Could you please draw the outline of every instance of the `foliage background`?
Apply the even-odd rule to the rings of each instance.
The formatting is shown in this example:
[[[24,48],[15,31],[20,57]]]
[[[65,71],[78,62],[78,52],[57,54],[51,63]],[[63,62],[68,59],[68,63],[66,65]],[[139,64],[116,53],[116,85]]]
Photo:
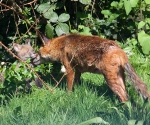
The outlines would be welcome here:
[[[0,0],[0,41],[9,48],[12,49],[12,43],[15,42],[23,44],[26,38],[31,38],[33,47],[37,50],[42,43],[38,35],[38,30],[43,33],[49,38],[52,38],[63,34],[72,33],[78,33],[88,35],[97,35],[104,38],[116,40],[122,47],[127,54],[135,56],[132,64],[138,65],[141,64],[145,65],[149,65],[150,41],[150,0],[21,0]],[[23,92],[28,93],[29,91],[25,89],[24,79],[30,77],[34,77],[31,71],[29,71],[23,63],[20,67],[16,72],[16,67],[18,63],[16,59],[11,55],[1,46],[0,47],[0,100],[2,102],[7,99],[13,94],[21,95]],[[43,79],[48,77],[46,75],[53,71],[54,71],[54,74],[59,72],[57,64],[51,65],[42,64],[38,66],[35,70],[43,74]],[[136,55],[134,53],[140,54],[143,60],[136,58]]]

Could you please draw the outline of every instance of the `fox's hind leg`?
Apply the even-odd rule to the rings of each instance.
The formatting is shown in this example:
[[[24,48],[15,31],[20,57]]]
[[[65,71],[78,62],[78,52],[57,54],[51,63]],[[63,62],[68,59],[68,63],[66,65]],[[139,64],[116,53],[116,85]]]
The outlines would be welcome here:
[[[118,96],[121,102],[124,102],[128,100],[128,95],[126,91],[125,85],[125,81],[124,70],[119,66],[115,66],[112,68],[107,68],[105,71],[104,76],[108,84],[108,85],[113,92]]]

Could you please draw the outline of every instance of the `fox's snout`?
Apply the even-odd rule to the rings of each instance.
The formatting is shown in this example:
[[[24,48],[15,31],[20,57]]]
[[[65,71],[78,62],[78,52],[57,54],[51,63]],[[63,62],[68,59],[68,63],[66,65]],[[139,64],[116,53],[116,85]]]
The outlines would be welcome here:
[[[34,55],[33,56],[33,64],[36,65],[40,64],[41,63],[40,58],[41,57],[37,54],[36,54]]]

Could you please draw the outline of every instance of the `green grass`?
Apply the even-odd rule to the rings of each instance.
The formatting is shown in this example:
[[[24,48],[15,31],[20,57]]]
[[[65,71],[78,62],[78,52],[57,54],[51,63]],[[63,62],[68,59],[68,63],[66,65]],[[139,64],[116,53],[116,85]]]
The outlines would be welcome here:
[[[150,125],[150,102],[145,101],[139,96],[137,94],[133,88],[130,84],[130,82],[127,82],[127,90],[130,97],[130,101],[126,103],[120,103],[117,98],[108,87],[102,75],[95,75],[90,73],[86,73],[82,75],[82,84],[79,86],[75,86],[73,93],[67,93],[65,89],[65,83],[61,83],[61,85],[52,93],[45,89],[40,89],[34,88],[30,94],[26,94],[21,96],[15,96],[11,98],[9,102],[6,103],[6,105],[1,104],[0,109],[0,125],[76,125],[83,122],[97,117],[101,118],[112,125],[127,125],[128,123],[133,125],[136,121],[141,125]],[[133,55],[129,58],[131,63],[139,75],[146,83],[150,83],[149,76],[150,67],[149,65],[150,59],[146,58],[139,54]],[[149,88],[150,88],[150,84],[147,84]]]

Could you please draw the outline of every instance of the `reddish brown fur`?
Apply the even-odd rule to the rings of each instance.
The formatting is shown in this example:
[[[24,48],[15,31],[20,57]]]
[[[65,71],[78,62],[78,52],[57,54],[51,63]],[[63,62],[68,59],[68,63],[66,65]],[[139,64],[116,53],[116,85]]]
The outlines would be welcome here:
[[[40,59],[40,61],[44,59],[47,61],[59,61],[65,66],[67,74],[67,82],[68,90],[71,91],[73,86],[74,78],[76,79],[74,80],[79,80],[81,73],[86,72],[99,73],[103,74],[111,90],[119,97],[121,101],[126,101],[128,100],[128,96],[126,90],[125,85],[124,66],[129,63],[126,55],[124,52],[116,42],[111,40],[104,39],[97,36],[88,36],[72,34],[71,35],[67,35],[58,37],[48,41],[45,41],[46,43],[43,48],[42,46],[39,51],[40,57],[34,61],[38,64],[36,61]],[[147,93],[146,94],[142,96],[150,97],[149,93],[147,91],[147,86],[146,88],[142,87],[144,88],[140,88],[142,92],[143,91]],[[129,71],[129,73],[133,74],[133,71]],[[144,86],[146,86],[145,84],[140,82],[140,84],[144,84]],[[126,70],[128,71],[127,67]],[[136,77],[138,77],[137,74]]]

